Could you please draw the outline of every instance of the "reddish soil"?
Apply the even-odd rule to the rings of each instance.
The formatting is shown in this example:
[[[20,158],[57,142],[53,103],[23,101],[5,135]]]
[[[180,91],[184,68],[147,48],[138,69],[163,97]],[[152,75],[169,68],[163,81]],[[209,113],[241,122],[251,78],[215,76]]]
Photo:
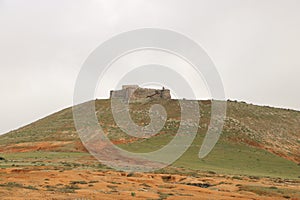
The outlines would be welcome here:
[[[137,173],[129,174],[124,172],[85,170],[60,170],[52,168],[40,167],[28,167],[26,168],[18,168],[0,169],[0,199],[53,199],[99,199],[103,200],[122,199],[165,199],[169,200],[196,199],[205,199],[203,200],[220,199],[228,200],[233,199],[247,199],[256,200],[263,199],[268,200],[285,199],[279,195],[270,196],[267,194],[261,196],[253,192],[241,190],[240,187],[246,185],[252,185],[266,187],[288,188],[300,191],[300,182],[279,182],[269,179],[251,179],[247,177],[243,177],[239,180],[229,176],[210,174],[199,174],[198,178],[184,175],[173,175],[146,173]],[[296,197],[292,198],[289,199],[297,199]]]
[[[48,142],[32,142],[15,144],[0,146],[0,153],[9,153],[26,152],[30,152],[42,150],[45,151],[50,151],[55,150],[68,144],[70,144],[74,142],[72,141],[52,141]]]

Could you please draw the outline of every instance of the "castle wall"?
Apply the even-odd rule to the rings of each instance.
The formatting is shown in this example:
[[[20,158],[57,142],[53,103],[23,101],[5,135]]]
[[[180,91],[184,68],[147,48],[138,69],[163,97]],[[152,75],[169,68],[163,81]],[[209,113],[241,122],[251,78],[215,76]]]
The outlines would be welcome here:
[[[147,88],[140,88],[136,85],[126,85],[122,87],[122,90],[111,91],[110,94],[110,98],[115,98],[122,99],[126,101],[132,100],[137,101],[141,100],[154,99],[171,99],[170,90],[164,89],[160,90]]]

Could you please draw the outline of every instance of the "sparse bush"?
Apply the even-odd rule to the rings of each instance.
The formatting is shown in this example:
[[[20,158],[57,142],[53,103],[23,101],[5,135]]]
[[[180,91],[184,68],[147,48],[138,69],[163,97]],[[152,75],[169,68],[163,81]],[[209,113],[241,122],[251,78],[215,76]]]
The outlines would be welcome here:
[[[131,172],[126,176],[129,177],[133,177],[135,175],[133,174],[135,173]]]
[[[21,188],[35,190],[39,190],[35,187],[30,185],[28,186],[26,186],[22,184],[14,182],[7,182],[9,183],[0,184],[0,187],[7,187],[11,188],[16,187]]]
[[[89,181],[89,183],[98,183],[100,181],[95,180],[93,181]]]
[[[71,184],[87,184],[87,182],[85,181],[71,181]]]
[[[216,174],[216,172],[212,171],[208,171],[209,174]]]
[[[232,179],[241,180],[242,180],[242,177],[238,176],[233,176]]]
[[[30,185],[28,186],[24,186],[25,189],[38,190],[36,187]]]

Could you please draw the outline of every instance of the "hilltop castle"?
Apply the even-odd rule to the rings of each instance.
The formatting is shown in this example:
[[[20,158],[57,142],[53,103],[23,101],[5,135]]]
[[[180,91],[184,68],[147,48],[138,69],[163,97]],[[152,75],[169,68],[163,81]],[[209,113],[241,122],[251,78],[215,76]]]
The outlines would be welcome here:
[[[124,100],[128,102],[130,100],[128,99],[135,101],[140,101],[150,99],[171,99],[170,90],[164,88],[164,86],[161,90],[146,88],[141,88],[137,85],[123,85],[122,88],[122,90],[116,90],[110,91],[110,99],[115,98]]]

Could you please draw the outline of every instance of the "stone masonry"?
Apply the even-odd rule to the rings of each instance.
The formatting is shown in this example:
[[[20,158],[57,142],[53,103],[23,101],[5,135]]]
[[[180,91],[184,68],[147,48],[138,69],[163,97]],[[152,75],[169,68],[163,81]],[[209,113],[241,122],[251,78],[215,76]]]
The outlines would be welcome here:
[[[110,98],[115,98],[124,100],[128,102],[129,100],[132,101],[141,101],[151,99],[171,99],[170,90],[163,88],[161,90],[146,88],[141,88],[137,85],[123,85],[122,88],[122,90],[116,90],[110,91]]]

